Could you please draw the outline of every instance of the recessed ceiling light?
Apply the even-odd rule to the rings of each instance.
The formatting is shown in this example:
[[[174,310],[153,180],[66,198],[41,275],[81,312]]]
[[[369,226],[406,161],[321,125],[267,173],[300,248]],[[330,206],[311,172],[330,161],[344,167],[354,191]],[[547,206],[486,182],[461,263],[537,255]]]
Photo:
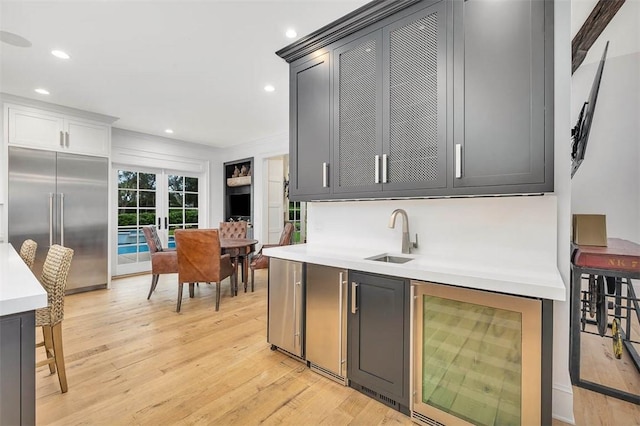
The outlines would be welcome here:
[[[289,38],[293,38],[297,37],[297,33],[294,29],[290,28],[291,29],[287,29],[285,35]]]
[[[50,93],[49,91],[43,88],[39,88],[35,89],[35,92],[44,95],[49,95]]]
[[[270,85],[266,85],[264,88],[264,90],[268,92],[272,92],[276,90],[275,89],[274,86]]]
[[[69,59],[70,57],[67,53],[61,50],[53,50],[52,49],[51,54],[59,58],[64,59]]]
[[[165,133],[172,134],[175,132],[171,129],[167,129],[166,128]]]

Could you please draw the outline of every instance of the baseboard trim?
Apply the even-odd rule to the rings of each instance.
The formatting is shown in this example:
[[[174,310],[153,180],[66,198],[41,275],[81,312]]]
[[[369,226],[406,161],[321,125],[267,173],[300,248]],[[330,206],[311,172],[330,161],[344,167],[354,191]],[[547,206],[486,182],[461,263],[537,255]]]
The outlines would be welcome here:
[[[573,412],[573,387],[560,384],[553,384],[552,411],[552,418],[568,424],[575,425],[575,418]]]

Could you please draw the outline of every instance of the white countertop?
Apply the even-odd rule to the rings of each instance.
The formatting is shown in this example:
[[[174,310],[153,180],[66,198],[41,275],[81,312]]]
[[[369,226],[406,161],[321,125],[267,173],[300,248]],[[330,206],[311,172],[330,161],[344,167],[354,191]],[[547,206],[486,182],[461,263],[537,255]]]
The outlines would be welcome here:
[[[511,258],[508,262],[481,255],[473,259],[440,257],[436,256],[388,253],[395,256],[410,257],[414,260],[401,264],[394,264],[365,259],[383,253],[377,250],[350,249],[346,247],[315,246],[307,244],[265,248],[262,252],[268,256],[278,258],[393,276],[483,290],[562,301],[566,300],[566,292],[564,284],[555,264],[537,264],[528,259]]]
[[[47,294],[43,287],[13,247],[8,243],[0,243],[0,316],[28,311],[47,306]]]

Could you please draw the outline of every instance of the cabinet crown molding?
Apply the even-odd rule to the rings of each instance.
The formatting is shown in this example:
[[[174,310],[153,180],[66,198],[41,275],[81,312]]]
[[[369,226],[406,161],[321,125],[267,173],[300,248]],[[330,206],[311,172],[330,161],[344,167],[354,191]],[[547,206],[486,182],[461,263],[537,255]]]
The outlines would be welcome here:
[[[348,14],[289,45],[277,51],[275,54],[282,58],[289,63],[326,46],[357,31],[421,1],[422,0],[374,0]]]

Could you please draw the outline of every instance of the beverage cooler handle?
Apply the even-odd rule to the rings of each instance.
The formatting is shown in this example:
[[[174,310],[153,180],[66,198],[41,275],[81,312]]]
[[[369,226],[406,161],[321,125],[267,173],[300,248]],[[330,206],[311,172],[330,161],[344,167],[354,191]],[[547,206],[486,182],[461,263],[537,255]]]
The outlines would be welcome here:
[[[357,299],[356,301],[357,295],[357,289],[358,285],[356,282],[352,282],[352,287],[351,312],[352,314],[356,314],[358,308],[357,305]]]
[[[64,193],[60,193],[60,245],[64,246],[65,245],[64,232],[65,228],[64,221]]]
[[[53,201],[54,195],[53,193],[49,193],[49,246],[53,246]]]
[[[338,352],[339,361],[338,366],[341,366],[343,362],[342,356],[343,350],[343,296],[344,292],[343,287],[346,283],[344,279],[344,272],[340,272],[339,275],[339,320],[338,324],[339,328],[339,354]]]
[[[296,300],[297,292],[296,272],[294,268],[293,273],[293,282],[294,280],[293,287],[293,319],[292,323],[293,327],[293,346],[295,347],[296,330],[297,310]]]

